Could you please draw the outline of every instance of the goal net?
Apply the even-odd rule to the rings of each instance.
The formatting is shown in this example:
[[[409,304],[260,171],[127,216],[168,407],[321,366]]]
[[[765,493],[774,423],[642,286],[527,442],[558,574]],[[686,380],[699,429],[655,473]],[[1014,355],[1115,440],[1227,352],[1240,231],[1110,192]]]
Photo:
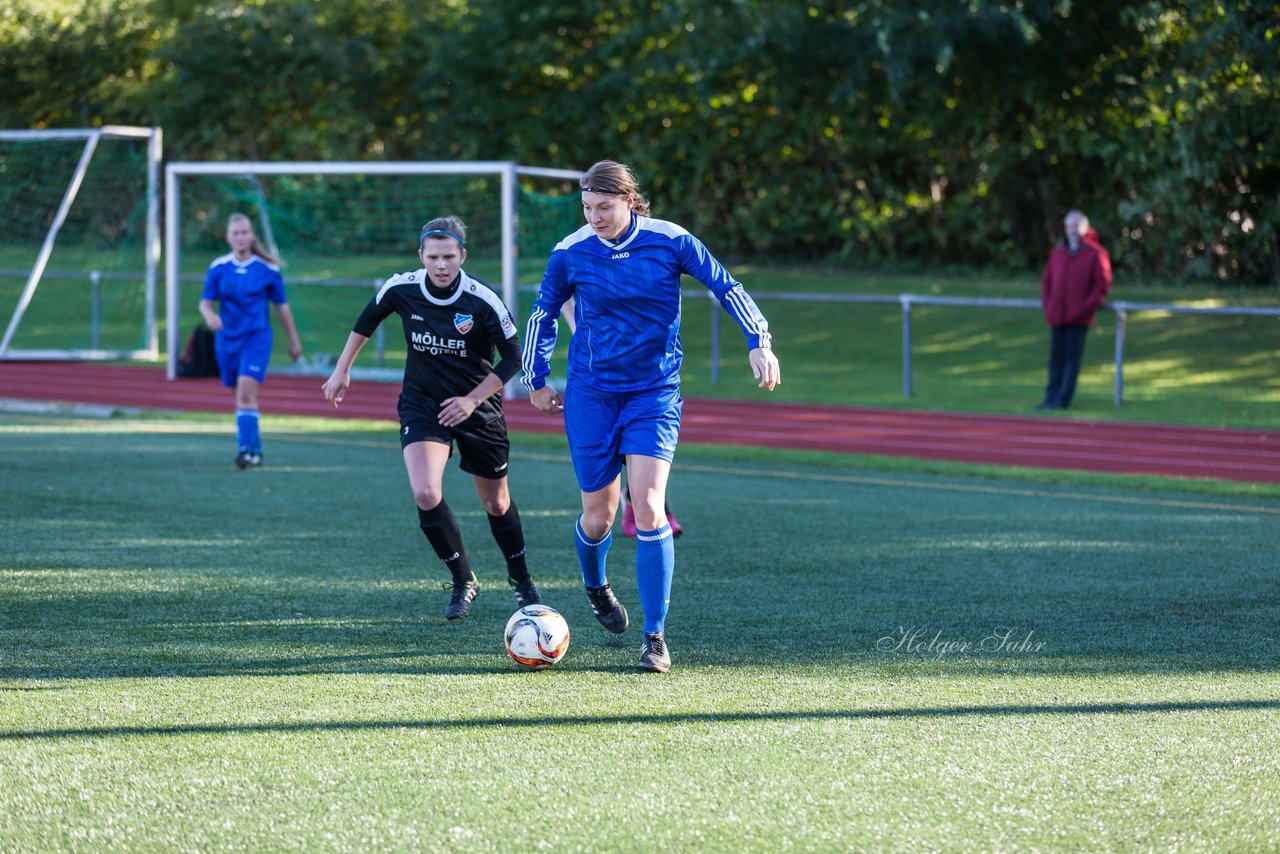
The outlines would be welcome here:
[[[289,366],[285,336],[276,332],[272,369],[327,374],[361,309],[389,276],[422,266],[416,255],[421,225],[437,216],[458,215],[468,227],[466,271],[492,285],[520,321],[554,243],[582,223],[577,183],[580,171],[523,167],[507,162],[406,163],[176,163],[166,166],[165,262],[169,376],[173,378],[186,336],[203,321],[197,311],[205,273],[211,260],[229,252],[225,237],[227,219],[233,212],[248,215],[262,244],[282,261],[288,299],[303,343],[304,359],[298,366]],[[405,358],[405,343],[397,325],[386,323],[356,361],[356,375],[399,378]]]
[[[93,130],[0,130],[0,358],[16,359],[55,358],[157,358],[156,289],[160,245],[158,191],[161,134],[159,129],[111,126]]]

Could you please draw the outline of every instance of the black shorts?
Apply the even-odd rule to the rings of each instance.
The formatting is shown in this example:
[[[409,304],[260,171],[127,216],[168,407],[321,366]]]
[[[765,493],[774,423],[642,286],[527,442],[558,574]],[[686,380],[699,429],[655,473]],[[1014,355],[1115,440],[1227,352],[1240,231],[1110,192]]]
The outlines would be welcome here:
[[[450,446],[451,457],[455,441],[460,457],[459,467],[470,475],[496,480],[506,477],[509,459],[509,443],[505,418],[501,415],[489,421],[468,422],[452,428],[442,426],[435,415],[402,406],[400,410],[401,425],[400,438],[402,449],[415,442],[434,441]]]

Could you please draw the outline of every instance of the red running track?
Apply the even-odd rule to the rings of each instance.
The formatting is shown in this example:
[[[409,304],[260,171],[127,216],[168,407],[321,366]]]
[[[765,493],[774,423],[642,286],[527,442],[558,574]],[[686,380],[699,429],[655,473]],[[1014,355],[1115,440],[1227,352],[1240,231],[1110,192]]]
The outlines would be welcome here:
[[[1210,478],[1280,484],[1280,432],[1077,420],[1054,417],[991,416],[903,410],[688,398],[683,413],[681,439],[688,442],[742,445],[1115,473]],[[71,362],[0,362],[0,398],[159,409],[233,412],[232,396],[216,379],[167,381],[162,368]],[[264,413],[396,420],[397,383],[355,382],[340,410],[334,410],[321,399],[321,377],[273,374],[262,388],[260,401]],[[563,432],[560,418],[540,414],[522,399],[507,406],[510,429],[531,432]]]

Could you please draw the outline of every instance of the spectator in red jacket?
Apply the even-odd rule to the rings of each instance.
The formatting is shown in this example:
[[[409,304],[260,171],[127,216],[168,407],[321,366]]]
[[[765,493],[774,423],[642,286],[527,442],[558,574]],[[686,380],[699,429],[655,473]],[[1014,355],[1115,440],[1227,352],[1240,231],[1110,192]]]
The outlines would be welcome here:
[[[1072,401],[1082,360],[1087,333],[1110,290],[1112,277],[1110,259],[1083,212],[1073,209],[1064,217],[1065,240],[1052,250],[1042,277],[1041,298],[1047,322],[1051,328],[1051,349],[1045,398],[1037,407],[1041,409],[1068,408]]]

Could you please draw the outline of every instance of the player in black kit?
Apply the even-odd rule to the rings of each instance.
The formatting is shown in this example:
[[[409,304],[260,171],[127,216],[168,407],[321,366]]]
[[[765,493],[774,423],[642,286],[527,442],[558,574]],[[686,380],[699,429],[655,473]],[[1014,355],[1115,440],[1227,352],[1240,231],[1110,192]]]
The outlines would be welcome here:
[[[358,353],[384,319],[399,313],[408,347],[404,382],[399,401],[400,440],[422,530],[452,575],[452,594],[444,614],[449,621],[466,616],[480,589],[465,552],[458,522],[443,498],[443,473],[456,441],[462,470],[471,474],[495,539],[506,559],[508,579],[520,607],[541,602],[526,565],[524,537],[519,515],[508,491],[507,473],[509,444],[499,391],[520,369],[520,346],[510,314],[496,292],[461,269],[466,257],[466,229],[458,217],[441,217],[426,223],[420,237],[419,256],[424,268],[390,277],[360,315],[329,379],[323,384],[324,397],[336,407],[343,399],[350,384],[350,370]],[[493,365],[495,346],[501,359]]]

